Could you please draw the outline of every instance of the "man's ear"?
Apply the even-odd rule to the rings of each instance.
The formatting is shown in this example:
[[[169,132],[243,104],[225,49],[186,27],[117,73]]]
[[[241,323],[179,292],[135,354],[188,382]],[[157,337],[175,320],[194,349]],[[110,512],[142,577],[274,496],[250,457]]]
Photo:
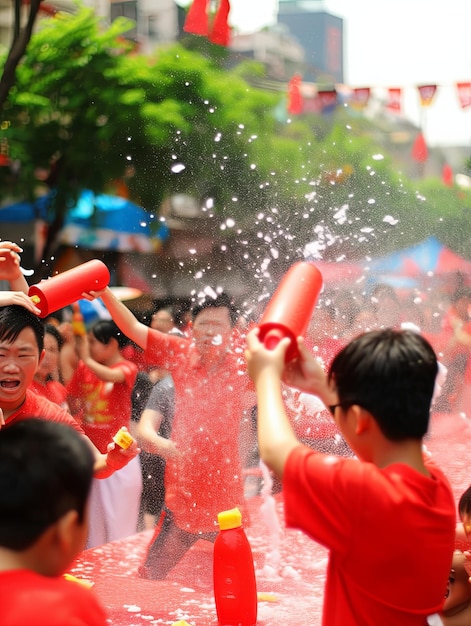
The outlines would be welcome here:
[[[371,417],[370,413],[358,405],[352,405],[349,410],[352,411],[355,422],[354,432],[357,436],[366,433],[370,429],[371,425]]]
[[[41,363],[45,355],[45,349],[43,349],[39,355],[38,364],[38,368]]]

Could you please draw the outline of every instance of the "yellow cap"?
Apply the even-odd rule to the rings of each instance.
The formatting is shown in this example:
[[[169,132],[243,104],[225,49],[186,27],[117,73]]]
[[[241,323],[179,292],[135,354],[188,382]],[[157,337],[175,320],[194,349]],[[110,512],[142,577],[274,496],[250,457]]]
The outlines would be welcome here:
[[[32,295],[34,296],[30,296],[31,301],[36,305],[37,304],[42,301],[41,300],[40,297],[36,295]]]
[[[94,584],[93,582],[81,579],[78,578],[70,574],[66,573],[63,574],[64,579],[81,585],[87,588],[91,588],[95,585]]]
[[[131,434],[121,428],[115,435],[112,440],[123,449],[127,449],[133,442],[134,440]]]
[[[218,522],[220,530],[225,530],[240,527],[242,524],[242,517],[239,509],[237,507],[230,510],[224,511],[218,514]]]

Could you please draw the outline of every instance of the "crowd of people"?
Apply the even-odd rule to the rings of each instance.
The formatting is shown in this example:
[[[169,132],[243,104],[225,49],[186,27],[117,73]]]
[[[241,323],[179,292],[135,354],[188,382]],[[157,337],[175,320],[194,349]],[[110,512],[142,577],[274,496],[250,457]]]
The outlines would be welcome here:
[[[0,478],[6,485],[0,500],[0,576],[21,569],[16,582],[11,578],[2,602],[13,606],[11,616],[0,609],[3,624],[19,623],[20,589],[53,590],[51,603],[70,593],[59,578],[80,551],[151,528],[154,532],[138,575],[153,580],[164,579],[196,541],[216,539],[218,512],[237,506],[243,513],[246,500],[245,469],[261,459],[273,474],[283,498],[286,521],[329,549],[323,624],[362,625],[385,623],[423,626],[427,623],[454,626],[470,623],[471,589],[468,579],[469,494],[464,494],[458,508],[445,475],[423,452],[431,411],[466,411],[471,370],[471,290],[460,284],[436,316],[414,306],[405,307],[391,288],[379,286],[361,300],[345,294],[322,293],[305,337],[298,340],[299,358],[285,363],[288,339],[269,351],[258,338],[257,320],[244,317],[227,294],[212,292],[194,303],[186,326],[178,324],[173,308],[161,305],[141,320],[107,288],[82,294],[85,301],[101,300],[109,317],[91,322],[84,333],[74,333],[69,309],[59,318],[41,320],[20,267],[21,248],[12,242],[0,243],[0,279],[8,282],[10,288],[0,294]],[[102,607],[82,590],[70,602],[70,612],[78,603],[94,617],[83,624],[106,624]],[[439,360],[450,373],[439,397],[435,399]],[[131,446],[122,449],[113,439],[122,426],[134,437]],[[42,451],[49,457],[33,481],[34,465]],[[378,544],[388,545],[387,553],[370,548]],[[426,587],[414,583],[427,577]],[[39,491],[48,495],[37,503]]]

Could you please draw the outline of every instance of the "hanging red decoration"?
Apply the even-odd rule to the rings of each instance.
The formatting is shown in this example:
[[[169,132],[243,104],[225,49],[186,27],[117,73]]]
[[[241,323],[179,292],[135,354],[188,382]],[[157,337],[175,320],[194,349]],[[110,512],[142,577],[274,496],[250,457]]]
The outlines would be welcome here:
[[[419,133],[417,136],[412,148],[412,158],[416,161],[420,163],[427,161],[428,157],[428,150],[426,144],[425,139],[422,133]]]
[[[294,115],[299,115],[303,110],[303,100],[300,89],[301,81],[301,74],[295,74],[290,80],[288,84],[288,99],[287,110],[289,114]]]
[[[422,85],[418,87],[421,106],[429,106],[431,105],[437,90],[437,85]]]
[[[453,186],[453,171],[450,165],[446,163],[443,167],[442,174],[442,179],[443,183],[447,186]]]
[[[209,32],[208,27],[208,15],[207,11],[208,5],[208,0],[194,0],[188,11],[183,29],[184,31],[189,33],[203,36],[207,36]]]
[[[388,88],[388,101],[386,104],[386,108],[390,111],[396,113],[401,113],[402,109],[402,88]]]
[[[220,3],[214,19],[212,28],[209,37],[211,42],[218,45],[227,47],[230,42],[230,27],[228,23],[228,19],[230,10],[230,5],[229,0],[220,0]]]

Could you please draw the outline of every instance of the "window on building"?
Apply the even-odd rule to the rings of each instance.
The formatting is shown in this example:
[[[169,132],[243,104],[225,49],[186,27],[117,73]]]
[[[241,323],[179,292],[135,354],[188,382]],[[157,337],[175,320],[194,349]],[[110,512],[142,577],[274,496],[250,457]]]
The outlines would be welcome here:
[[[125,33],[124,34],[124,38],[137,42],[137,21],[138,17],[137,12],[137,0],[124,0],[122,1],[115,1],[110,4],[110,20],[112,21],[121,16],[131,19],[135,22],[136,26]]]

